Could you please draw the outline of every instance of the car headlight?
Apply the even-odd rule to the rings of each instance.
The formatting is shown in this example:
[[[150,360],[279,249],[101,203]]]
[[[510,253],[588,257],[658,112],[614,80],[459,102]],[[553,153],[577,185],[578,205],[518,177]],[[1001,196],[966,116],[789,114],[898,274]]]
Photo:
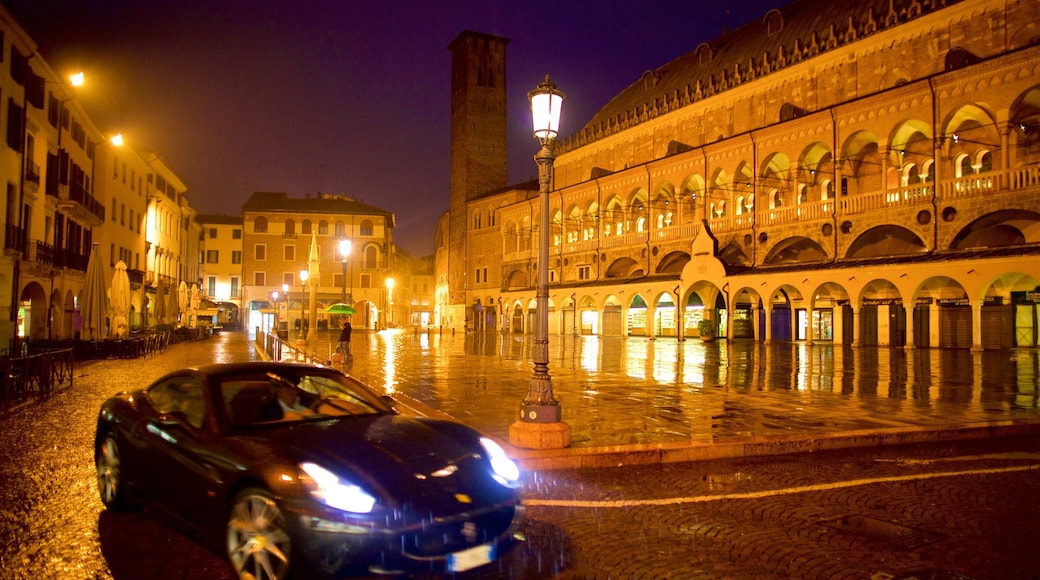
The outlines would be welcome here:
[[[506,486],[513,487],[517,482],[520,475],[519,469],[514,461],[510,459],[500,445],[490,438],[485,437],[481,437],[480,442],[487,453],[489,458],[493,473],[493,477],[500,483]]]
[[[358,486],[348,481],[342,479],[332,472],[314,463],[306,462],[299,465],[300,469],[306,474],[301,480],[311,495],[326,505],[333,508],[354,513],[371,513],[377,500]]]

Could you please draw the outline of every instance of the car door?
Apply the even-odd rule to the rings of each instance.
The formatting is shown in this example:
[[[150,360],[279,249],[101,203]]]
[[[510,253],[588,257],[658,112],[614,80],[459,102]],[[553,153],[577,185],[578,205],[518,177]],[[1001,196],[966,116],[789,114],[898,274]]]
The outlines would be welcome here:
[[[214,453],[219,444],[219,438],[212,429],[212,407],[205,396],[203,380],[191,373],[170,377],[152,386],[147,393],[157,413],[149,419],[145,430],[152,453],[149,460],[157,504],[179,517],[195,525],[209,513],[209,504],[216,495],[213,491],[222,481],[214,460],[220,453]]]

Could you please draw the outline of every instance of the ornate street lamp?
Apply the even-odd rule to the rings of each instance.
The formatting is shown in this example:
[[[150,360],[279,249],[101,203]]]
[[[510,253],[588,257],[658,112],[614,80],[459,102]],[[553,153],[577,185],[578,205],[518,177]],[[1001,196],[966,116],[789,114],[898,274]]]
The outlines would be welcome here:
[[[534,135],[542,146],[534,158],[539,168],[540,212],[537,269],[536,305],[538,317],[534,347],[534,369],[526,398],[521,403],[520,420],[510,425],[509,442],[517,447],[534,448],[562,448],[570,445],[571,435],[570,427],[561,421],[561,406],[553,395],[551,377],[548,372],[548,296],[549,196],[551,187],[554,158],[552,147],[558,133],[562,103],[564,95],[546,74],[545,80],[528,94],[531,105]]]
[[[284,297],[286,305],[285,313],[285,317],[286,331],[288,331],[290,315],[289,310],[289,283],[282,283],[282,296]],[[286,334],[286,338],[288,338],[288,334]],[[279,315],[279,320],[281,317]]]
[[[346,238],[339,241],[338,246],[339,252],[342,258],[343,285],[342,294],[342,303],[347,304],[347,294],[346,290],[347,282],[347,263],[351,250],[352,242]]]
[[[300,325],[300,334],[297,342],[306,342],[306,332],[304,328],[304,323],[306,319],[305,306],[305,302],[304,298],[307,294],[307,281],[309,277],[309,273],[308,270],[302,270],[299,272],[299,276],[301,283],[301,290],[302,294],[300,302],[300,310],[301,314]]]

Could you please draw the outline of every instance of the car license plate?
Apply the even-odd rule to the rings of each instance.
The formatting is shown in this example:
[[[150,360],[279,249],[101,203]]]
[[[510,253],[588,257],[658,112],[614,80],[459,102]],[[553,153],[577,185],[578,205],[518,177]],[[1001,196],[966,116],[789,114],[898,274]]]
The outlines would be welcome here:
[[[449,572],[460,572],[472,569],[486,564],[495,560],[496,554],[495,546],[490,544],[485,545],[481,545],[448,555],[447,560],[447,568]]]

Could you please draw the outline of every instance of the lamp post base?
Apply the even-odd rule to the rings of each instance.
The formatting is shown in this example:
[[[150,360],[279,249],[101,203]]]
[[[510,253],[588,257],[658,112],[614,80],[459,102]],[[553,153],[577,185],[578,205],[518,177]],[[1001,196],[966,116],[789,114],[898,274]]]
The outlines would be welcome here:
[[[521,418],[509,426],[509,444],[519,448],[534,449],[561,449],[571,446],[571,427],[560,420],[560,404],[550,405],[524,404],[521,407]]]

